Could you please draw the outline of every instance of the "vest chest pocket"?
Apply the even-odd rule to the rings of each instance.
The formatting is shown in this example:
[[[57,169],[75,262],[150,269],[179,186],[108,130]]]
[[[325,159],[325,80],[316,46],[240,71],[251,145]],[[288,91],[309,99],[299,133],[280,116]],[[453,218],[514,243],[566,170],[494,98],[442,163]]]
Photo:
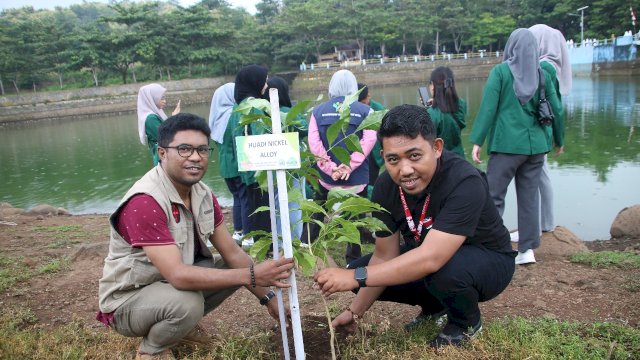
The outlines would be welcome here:
[[[187,240],[189,233],[193,231],[189,229],[189,221],[184,220],[179,223],[175,224],[175,223],[171,224],[171,222],[168,226],[171,233],[177,246],[181,249],[183,248]],[[190,224],[193,225],[193,223]]]
[[[200,234],[201,238],[205,243],[213,233],[215,229],[215,221],[213,220],[207,220],[203,221],[198,222],[198,227]]]

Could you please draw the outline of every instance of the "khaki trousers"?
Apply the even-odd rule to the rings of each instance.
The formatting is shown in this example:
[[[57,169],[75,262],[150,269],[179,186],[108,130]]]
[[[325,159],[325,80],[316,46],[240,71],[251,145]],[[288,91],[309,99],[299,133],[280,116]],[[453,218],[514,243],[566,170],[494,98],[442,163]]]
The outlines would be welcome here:
[[[165,281],[160,281],[144,287],[135,295],[118,308],[114,314],[114,322],[112,326],[118,333],[130,337],[144,337],[139,352],[150,354],[158,353],[175,345],[194,328],[203,317],[218,306],[238,289],[237,287],[218,291],[190,291],[178,290]],[[202,260],[193,265],[211,268],[222,269],[228,268],[219,255],[214,255],[213,259]]]

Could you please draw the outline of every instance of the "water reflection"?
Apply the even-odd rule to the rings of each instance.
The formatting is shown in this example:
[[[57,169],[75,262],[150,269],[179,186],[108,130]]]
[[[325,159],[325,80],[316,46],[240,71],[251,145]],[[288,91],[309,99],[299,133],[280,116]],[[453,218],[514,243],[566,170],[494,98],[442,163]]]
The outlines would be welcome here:
[[[127,189],[151,167],[151,159],[147,148],[138,142],[135,114],[61,122],[44,121],[17,128],[0,128],[0,180],[0,199],[18,207],[29,208],[41,202],[64,207],[76,214],[111,212]],[[608,238],[609,225],[619,210],[626,206],[640,203],[640,192],[637,187],[637,180],[640,176],[640,141],[634,129],[638,126],[638,79],[618,78],[575,78],[573,93],[564,99],[566,106],[566,153],[558,158],[550,156],[551,176],[556,192],[557,223],[566,226],[584,239]],[[389,107],[404,103],[417,104],[417,86],[371,87],[372,97]],[[459,95],[466,99],[469,105],[468,128],[462,133],[468,155],[471,151],[468,136],[482,96],[483,81],[459,81],[457,85]],[[214,153],[204,181],[212,187],[223,206],[230,206],[232,202],[223,180],[218,175],[217,153]],[[516,227],[515,192],[511,187],[506,200],[505,222],[510,229]],[[185,104],[182,109],[207,118],[209,109],[208,104],[192,106]],[[295,99],[315,99],[318,94],[293,94]]]

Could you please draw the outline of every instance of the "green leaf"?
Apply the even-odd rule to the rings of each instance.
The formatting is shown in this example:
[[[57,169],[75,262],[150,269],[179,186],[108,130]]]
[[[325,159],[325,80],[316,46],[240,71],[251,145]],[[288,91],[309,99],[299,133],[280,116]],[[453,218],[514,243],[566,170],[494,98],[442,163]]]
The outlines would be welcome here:
[[[344,243],[361,244],[360,240],[359,235],[358,236],[354,238],[354,237],[341,236],[333,241],[336,243]]]
[[[356,243],[360,243],[360,233],[354,223],[346,219],[338,217],[334,217],[332,220],[336,223],[340,225],[341,230],[339,234],[344,237],[351,239],[350,242]]]
[[[352,197],[343,201],[339,206],[336,212],[343,213],[347,213],[352,216],[373,211],[387,211],[378,204],[367,199],[363,197]]]
[[[294,257],[296,261],[298,266],[302,269],[303,274],[306,276],[311,276],[315,268],[316,261],[316,257],[315,257],[305,250],[301,250],[294,253]]]
[[[303,214],[307,214],[309,216],[308,214],[312,214],[321,213],[325,216],[327,214],[324,208],[320,205],[314,201],[303,201],[301,202],[300,203],[300,208],[303,212]]]
[[[332,146],[340,133],[342,132],[342,122],[339,120],[334,123],[328,127],[327,132],[327,139],[329,145]]]
[[[266,115],[262,114],[256,114],[250,113],[252,114],[242,115],[238,124],[238,126],[244,126],[249,125],[256,122],[263,121],[266,119],[269,119],[269,123],[270,125],[270,120]]]
[[[372,232],[379,231],[390,232],[390,231],[386,225],[382,221],[375,217],[369,216],[371,217],[366,217],[359,220],[364,223],[364,227],[368,229]]]
[[[237,106],[235,111],[240,112],[246,115],[250,113],[253,108],[255,108],[265,112],[267,114],[271,114],[271,109],[269,101],[265,99],[251,98],[251,97],[246,100]]]
[[[286,124],[282,125],[285,126],[291,124],[298,116],[300,114],[304,111],[311,102],[312,101],[306,100],[302,101],[300,101],[290,109],[286,116]]]
[[[251,215],[253,215],[260,212],[267,212],[271,210],[272,209],[268,206],[261,206],[257,208]]]
[[[262,237],[259,241],[255,242],[254,245],[250,248],[249,252],[250,256],[258,260],[262,260],[266,259],[266,256],[271,247],[272,243],[271,239],[266,237]]]
[[[348,136],[344,140],[348,150],[352,152],[355,152],[364,153],[360,143],[360,139],[358,137],[355,133],[353,133]]]
[[[369,114],[362,122],[358,127],[356,131],[367,130],[373,130],[378,131],[380,127],[382,119],[389,110],[385,109],[386,110],[376,111]]]
[[[332,154],[336,156],[337,160],[341,163],[346,165],[350,164],[350,154],[345,148],[338,146],[334,146],[330,151]]]

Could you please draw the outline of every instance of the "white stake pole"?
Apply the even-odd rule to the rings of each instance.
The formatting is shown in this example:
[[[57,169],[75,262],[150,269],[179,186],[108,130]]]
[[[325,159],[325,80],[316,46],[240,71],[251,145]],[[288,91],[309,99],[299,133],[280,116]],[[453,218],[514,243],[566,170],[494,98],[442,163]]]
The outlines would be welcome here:
[[[270,216],[273,247],[273,257],[275,261],[280,258],[279,250],[278,235],[276,217],[273,177],[272,171],[267,171],[267,175],[269,195]],[[290,360],[289,343],[288,344],[287,325],[285,314],[284,305],[282,293],[282,289],[276,287],[276,294],[278,306],[280,326],[285,360]]]
[[[283,170],[276,170],[276,176],[279,196],[280,219],[282,226],[283,248],[285,257],[292,258],[293,254],[290,226],[286,177],[286,172]],[[288,291],[294,341],[296,358],[298,360],[304,360],[305,356],[300,315],[300,311],[298,299],[296,278],[295,277],[295,270],[292,270],[289,280],[291,287]],[[270,89],[269,93],[271,108],[272,134],[282,134],[278,92],[277,89]]]

